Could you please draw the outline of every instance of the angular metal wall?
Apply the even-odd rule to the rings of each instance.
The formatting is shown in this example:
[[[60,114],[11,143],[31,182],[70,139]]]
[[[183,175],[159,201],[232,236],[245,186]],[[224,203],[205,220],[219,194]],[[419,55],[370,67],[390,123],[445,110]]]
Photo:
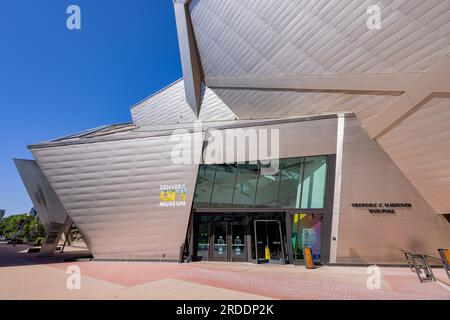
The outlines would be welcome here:
[[[433,208],[439,214],[450,213],[450,97],[436,97],[431,99],[418,110],[386,134],[377,140],[391,158]]]
[[[192,141],[194,149],[200,150],[202,144],[203,132],[192,134],[182,134],[173,136],[185,141],[175,141],[169,136],[120,140],[53,146],[34,147],[31,151],[72,219],[84,236],[85,241],[96,259],[139,259],[178,260],[180,247],[185,239],[191,207],[191,203],[199,164],[176,164],[171,159],[171,151],[175,145],[191,146],[188,140]],[[187,188],[186,206],[178,207],[160,207],[160,185],[185,184]]]
[[[194,113],[186,102],[186,98],[184,90],[184,81],[180,80],[136,105],[131,110],[133,121],[137,126],[145,126],[159,124],[170,124],[188,122],[193,121],[197,119]],[[212,90],[204,85],[202,85],[201,92],[202,104],[202,108],[200,112],[199,119],[204,121],[221,120],[235,120],[236,116],[222,101]]]
[[[436,214],[421,195],[417,191],[378,144],[372,140],[361,126],[357,119],[346,119],[344,133],[343,159],[339,225],[339,234],[337,238],[337,262],[344,263],[406,263],[400,249],[405,249],[437,257],[437,248],[447,247],[450,242],[450,224],[441,216]],[[371,214],[367,208],[353,208],[352,203],[410,203],[413,207],[396,209],[394,214]]]
[[[46,230],[48,229],[51,223],[65,224],[68,216],[59,199],[50,185],[45,176],[42,172],[36,161],[30,160],[15,159],[14,161],[18,171],[26,188],[34,207],[37,211],[40,220]]]
[[[189,11],[204,75],[204,82],[240,119],[251,118],[298,116],[338,112],[353,112],[368,132],[380,145],[433,209],[440,214],[450,212],[450,203],[447,199],[450,185],[448,165],[448,133],[446,129],[450,127],[448,113],[450,82],[447,70],[450,64],[450,2],[446,0],[395,0],[378,2],[345,0],[276,0],[268,2],[253,0],[238,0],[220,1],[192,0],[189,4]],[[369,28],[367,24],[376,13],[368,9],[374,5],[378,6],[381,24],[379,28]]]
[[[16,159],[14,161],[32,202],[38,214],[39,219],[43,225],[46,232],[46,237],[43,242],[42,246],[40,250],[39,255],[52,254],[56,248],[63,233],[70,225],[72,221],[67,214],[59,199],[40,168],[35,161]]]

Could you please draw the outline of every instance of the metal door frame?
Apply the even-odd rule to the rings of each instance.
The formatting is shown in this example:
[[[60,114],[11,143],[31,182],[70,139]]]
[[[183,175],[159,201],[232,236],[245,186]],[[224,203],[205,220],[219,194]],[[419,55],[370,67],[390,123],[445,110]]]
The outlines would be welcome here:
[[[267,223],[269,222],[273,223],[277,223],[279,228],[278,227],[279,230],[280,240],[282,252],[282,263],[280,264],[285,264],[285,257],[284,246],[283,235],[281,227],[281,221],[277,220],[254,220],[255,243],[255,248],[256,260],[257,264],[260,264],[258,254],[258,243],[257,245],[258,239],[257,234],[256,223],[259,222],[263,222]],[[271,263],[275,263],[277,262],[273,262]],[[270,259],[269,262],[270,264]]]

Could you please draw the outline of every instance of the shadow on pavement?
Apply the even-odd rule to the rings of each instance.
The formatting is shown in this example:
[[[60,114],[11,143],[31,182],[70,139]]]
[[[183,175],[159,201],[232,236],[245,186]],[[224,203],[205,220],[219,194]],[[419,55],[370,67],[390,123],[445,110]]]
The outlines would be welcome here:
[[[64,253],[57,252],[56,250],[53,256],[48,256],[42,257],[38,256],[38,253],[27,253],[27,251],[31,246],[23,244],[18,244],[14,246],[10,244],[0,243],[0,267],[6,267],[21,266],[32,265],[47,264],[62,263],[83,258],[89,259],[92,257],[88,249],[66,248]]]

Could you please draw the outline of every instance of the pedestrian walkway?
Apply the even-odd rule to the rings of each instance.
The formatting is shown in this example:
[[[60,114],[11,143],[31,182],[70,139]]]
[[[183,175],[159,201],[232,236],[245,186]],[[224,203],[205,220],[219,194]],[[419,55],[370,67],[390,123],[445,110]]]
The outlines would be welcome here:
[[[409,268],[381,268],[381,276],[380,289],[369,290],[366,285],[368,276],[366,267],[348,267],[326,266],[312,270],[308,270],[301,266],[285,265],[257,265],[249,263],[198,262],[186,264],[134,262],[97,262],[93,261],[63,262],[62,257],[40,259],[34,254],[19,253],[23,248],[0,244],[0,299],[228,299],[232,300],[243,299],[441,299],[450,300],[450,292],[447,285],[434,282],[420,283],[415,273],[411,272]],[[68,276],[67,267],[77,265],[81,271],[81,290],[69,290],[66,285]],[[434,269],[436,276],[441,279],[446,279],[444,269]]]

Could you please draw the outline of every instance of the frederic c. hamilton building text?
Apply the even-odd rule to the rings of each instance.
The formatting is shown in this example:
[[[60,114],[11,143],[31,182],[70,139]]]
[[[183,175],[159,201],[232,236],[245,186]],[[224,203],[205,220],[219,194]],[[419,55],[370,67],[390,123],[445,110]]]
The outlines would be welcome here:
[[[397,209],[412,208],[412,204],[410,203],[352,203],[352,207],[356,209],[367,209],[371,214],[384,213],[395,214]]]

